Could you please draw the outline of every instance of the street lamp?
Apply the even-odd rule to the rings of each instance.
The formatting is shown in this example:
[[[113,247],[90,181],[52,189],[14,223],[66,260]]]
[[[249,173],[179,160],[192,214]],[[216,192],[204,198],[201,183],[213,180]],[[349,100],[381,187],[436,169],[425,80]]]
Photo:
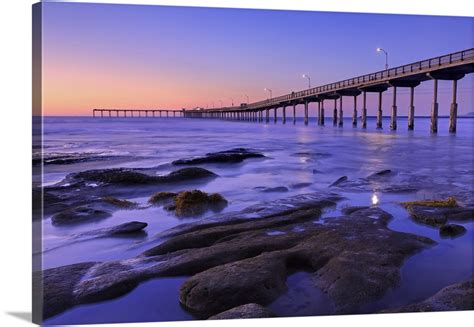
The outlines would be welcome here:
[[[385,55],[385,70],[388,70],[388,53],[382,48],[377,48],[376,50],[378,53],[383,52]]]
[[[304,78],[308,79],[308,88],[311,88],[311,81],[310,76],[306,75],[308,74],[304,74],[303,73],[302,78]]]
[[[212,108],[214,109],[215,108],[215,104],[213,100],[212,102]]]
[[[231,100],[232,106],[234,106],[234,102],[233,98],[228,98]]]
[[[270,100],[272,97],[272,90],[267,88],[264,88],[264,91],[266,91],[270,93]]]

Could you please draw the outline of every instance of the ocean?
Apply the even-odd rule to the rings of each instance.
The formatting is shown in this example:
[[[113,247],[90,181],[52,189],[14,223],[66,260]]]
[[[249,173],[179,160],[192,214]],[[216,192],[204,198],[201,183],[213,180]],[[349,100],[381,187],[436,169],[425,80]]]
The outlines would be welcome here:
[[[50,186],[63,180],[68,174],[93,169],[116,168],[155,168],[158,174],[167,174],[177,168],[170,163],[174,160],[235,148],[248,148],[264,154],[266,158],[251,159],[235,164],[204,164],[200,166],[216,173],[219,177],[200,185],[159,186],[155,191],[176,191],[198,188],[203,191],[222,194],[229,202],[223,213],[240,210],[254,204],[311,192],[331,190],[345,197],[336,207],[324,212],[323,217],[335,216],[346,205],[375,205],[395,216],[389,224],[390,229],[426,236],[439,243],[409,258],[402,267],[400,285],[360,312],[374,312],[389,306],[402,305],[425,299],[447,285],[465,280],[473,275],[474,267],[473,260],[474,222],[461,223],[468,230],[463,236],[453,239],[440,238],[437,228],[415,223],[399,202],[435,198],[453,188],[472,191],[474,178],[474,118],[458,118],[458,133],[448,134],[448,118],[439,118],[439,132],[433,136],[429,131],[430,118],[415,118],[415,131],[407,131],[407,118],[399,117],[397,131],[389,131],[389,118],[383,118],[383,130],[375,130],[375,118],[368,118],[368,129],[353,128],[350,119],[344,120],[344,127],[333,127],[331,119],[326,119],[326,126],[318,126],[314,117],[310,118],[309,126],[305,126],[300,117],[294,126],[290,118],[286,123],[265,123],[176,118],[102,118],[80,117],[44,117],[43,154],[47,163],[44,167],[42,182],[43,186]],[[138,210],[117,210],[109,218],[77,225],[55,226],[48,215],[34,224],[43,224],[43,249],[34,255],[43,255],[43,269],[90,261],[106,261],[132,258],[160,242],[154,235],[181,224],[207,219],[214,214],[210,212],[195,218],[180,218],[159,206]],[[149,280],[122,297],[99,303],[80,305],[47,320],[46,324],[89,323],[186,320],[194,318],[179,305],[177,293],[186,276]],[[285,316],[295,316],[331,314],[331,305],[325,294],[315,289],[308,291],[310,273],[296,272],[287,279],[288,291],[269,306],[275,313]],[[329,187],[334,182],[344,175],[353,181],[387,169],[397,174],[395,178],[415,177],[426,180],[422,190],[391,192],[383,192],[378,187],[370,191]],[[113,226],[136,219],[148,223],[145,234],[136,237],[102,238],[68,244],[70,236],[95,229]],[[92,159],[63,164],[54,164],[58,154]],[[125,199],[145,205],[149,197],[131,193]],[[286,192],[262,192],[262,188],[285,187]]]

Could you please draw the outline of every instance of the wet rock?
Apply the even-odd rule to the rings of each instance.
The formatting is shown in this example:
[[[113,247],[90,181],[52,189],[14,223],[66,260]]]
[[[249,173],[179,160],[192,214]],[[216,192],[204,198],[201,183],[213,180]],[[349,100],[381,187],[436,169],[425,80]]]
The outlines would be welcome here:
[[[105,154],[97,152],[81,153],[49,153],[45,154],[39,152],[33,156],[33,165],[38,165],[42,163],[45,165],[67,165],[85,162],[96,161],[102,161],[120,158],[119,156],[103,155]]]
[[[194,190],[192,191],[186,191],[178,193],[174,199],[174,206],[177,215],[182,216],[194,216],[202,214],[209,209],[216,211],[222,210],[227,204],[227,200],[218,193],[208,194],[199,190]]]
[[[111,299],[124,294],[147,279],[168,276],[192,275],[180,288],[179,299],[184,308],[201,318],[206,318],[248,303],[265,305],[276,299],[286,288],[286,278],[289,272],[301,269],[312,272],[314,285],[329,295],[339,313],[353,313],[360,306],[383,296],[387,290],[394,288],[400,280],[399,270],[406,258],[434,244],[433,240],[415,235],[390,230],[387,226],[391,216],[379,208],[371,208],[358,210],[348,215],[327,219],[324,224],[314,224],[324,207],[332,205],[340,198],[333,194],[313,193],[253,206],[238,212],[219,215],[207,221],[180,226],[160,235],[169,237],[165,241],[136,258],[95,264],[72,287],[62,291],[59,296],[68,298],[68,306]],[[47,272],[51,280],[68,278],[69,267],[62,270],[56,268]],[[271,236],[267,233],[279,229],[281,234]],[[57,300],[45,299],[48,304]]]
[[[444,311],[474,310],[474,277],[469,280],[448,286],[442,289],[436,294],[421,302],[394,309],[385,310],[384,312],[421,312]]]
[[[51,217],[53,224],[59,225],[64,224],[70,224],[79,223],[92,220],[98,220],[110,217],[112,215],[107,211],[95,208],[91,206],[81,206],[67,209],[56,214]]]
[[[360,304],[380,297],[389,289],[397,285],[399,278],[399,268],[406,257],[434,243],[431,240],[408,234],[394,232],[385,227],[390,216],[378,208],[357,211],[348,217],[333,218],[329,225],[305,224],[305,231],[293,235],[289,229],[285,229],[286,233],[278,236],[272,236],[273,246],[279,244],[280,248],[241,260],[218,266],[195,275],[185,282],[180,290],[180,301],[183,306],[198,316],[207,316],[245,303],[252,302],[264,305],[269,303],[285,290],[285,280],[289,268],[310,270],[315,272],[313,279],[316,286],[328,294],[335,303],[339,313],[351,313]],[[237,237],[228,238],[228,246],[236,247],[240,250],[263,240],[255,234],[248,235],[246,242],[237,243]],[[224,245],[219,241],[219,247]]]
[[[219,152],[207,153],[205,156],[186,159],[182,159],[178,160],[172,162],[173,165],[191,165],[195,164],[216,163],[238,163],[242,162],[247,159],[252,158],[262,158],[266,157],[263,154],[256,152],[243,148],[235,148],[228,150]]]
[[[304,183],[300,183],[292,184],[289,186],[295,189],[303,188],[308,187],[312,185],[313,184],[308,182],[308,183],[302,182]]]
[[[68,246],[74,243],[82,242],[87,241],[98,238],[120,236],[129,236],[133,237],[142,236],[146,236],[143,230],[149,225],[143,222],[133,221],[110,227],[93,230],[78,234],[74,234],[66,238],[63,243],[55,246],[43,249],[42,253],[63,247]],[[39,255],[42,252],[38,252]]]
[[[90,303],[114,298],[130,291],[141,282],[161,276],[173,276],[194,274],[216,266],[255,255],[262,252],[287,247],[300,237],[294,233],[291,240],[266,237],[262,231],[276,227],[316,219],[320,215],[322,208],[332,206],[341,198],[332,193],[326,194],[312,193],[255,205],[241,211],[220,215],[200,223],[183,224],[160,236],[172,237],[165,244],[151,249],[139,257],[134,259],[93,264],[91,268],[84,271],[81,265],[73,265],[49,269],[43,272],[48,279],[48,288],[56,285],[63,289],[45,293],[45,305],[49,308],[47,318],[80,303]],[[241,248],[224,242],[227,238],[242,233],[240,241],[246,246]],[[68,285],[64,280],[72,273],[83,276],[82,280],[74,279]],[[245,232],[249,233],[249,238],[245,238]],[[253,239],[254,234],[260,237]]]
[[[77,303],[76,297],[74,295],[74,286],[85,276],[88,271],[95,263],[91,262],[86,262],[55,268],[48,269],[41,272],[35,272],[33,277],[39,281],[36,285],[42,285],[41,290],[43,293],[44,304],[43,302],[43,314],[44,320],[48,318],[64,311]]]
[[[447,224],[442,226],[441,225],[439,232],[441,237],[447,237],[454,238],[462,235],[466,232],[466,228],[463,226],[455,224]]]
[[[113,197],[110,196],[102,198],[102,201],[112,206],[123,209],[133,209],[139,206],[138,205],[136,202],[132,202],[127,200],[123,200]]]
[[[254,189],[265,193],[278,192],[287,192],[289,191],[287,187],[283,186],[278,186],[280,187],[255,187]]]
[[[374,179],[382,177],[390,176],[393,175],[392,171],[390,169],[386,169],[375,173],[368,176],[367,179]]]
[[[371,207],[365,206],[348,206],[341,209],[342,213],[345,214],[349,215],[359,210],[369,209]]]
[[[329,187],[337,186],[338,185],[347,181],[348,179],[348,177],[347,176],[343,176],[341,177],[330,185]]]
[[[158,192],[154,194],[153,194],[148,201],[148,203],[153,204],[161,204],[169,202],[173,200],[177,195],[177,193],[171,192]]]
[[[474,208],[468,208],[459,206],[457,202],[454,198],[451,197],[445,200],[428,200],[405,202],[401,203],[407,210],[412,218],[416,221],[425,224],[433,226],[441,226],[445,224],[450,220],[459,221],[466,221],[474,219]]]
[[[407,209],[410,215],[415,221],[432,226],[440,226],[444,225],[447,221],[447,217],[443,211],[444,210],[437,209],[432,207],[415,205],[411,205],[407,207]]]
[[[275,317],[276,315],[272,312],[266,308],[258,304],[254,303],[250,303],[248,304],[242,305],[231,309],[210,317],[209,320],[226,319],[236,319],[257,318],[264,318]]]
[[[143,222],[133,221],[131,222],[125,223],[117,226],[106,229],[103,230],[103,234],[106,235],[115,235],[130,234],[135,233],[141,231],[148,226],[148,224]]]
[[[260,304],[269,303],[275,299],[280,294],[286,290],[285,278],[286,276],[286,267],[285,260],[271,253],[265,253],[253,258],[251,258],[215,267],[198,274],[192,277],[185,282],[180,289],[179,301],[186,309],[200,317],[204,318],[245,303],[254,302]],[[217,277],[223,278],[218,281],[213,279]],[[258,267],[258,271],[254,269]]]
[[[203,178],[216,177],[217,175],[205,169],[196,167],[191,167],[174,171],[167,175],[161,176],[156,176],[150,175],[131,169],[120,168],[92,170],[71,174],[65,179],[68,181],[75,182],[75,183],[83,181],[108,184],[139,185],[154,184],[162,184],[186,181]]]

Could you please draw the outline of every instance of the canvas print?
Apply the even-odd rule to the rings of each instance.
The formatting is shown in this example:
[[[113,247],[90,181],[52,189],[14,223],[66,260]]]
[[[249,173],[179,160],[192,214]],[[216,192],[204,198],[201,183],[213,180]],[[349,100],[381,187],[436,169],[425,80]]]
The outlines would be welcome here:
[[[34,318],[37,323],[52,325],[282,317],[473,310],[473,268],[474,202],[473,191],[474,79],[473,18],[296,11],[231,9],[48,2],[33,6],[33,272]]]

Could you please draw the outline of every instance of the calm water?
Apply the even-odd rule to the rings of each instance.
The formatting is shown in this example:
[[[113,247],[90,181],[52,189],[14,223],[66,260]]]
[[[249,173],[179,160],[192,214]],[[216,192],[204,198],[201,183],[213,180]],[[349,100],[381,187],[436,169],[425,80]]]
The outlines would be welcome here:
[[[438,135],[429,135],[429,119],[419,118],[415,120],[415,131],[406,131],[407,121],[401,117],[398,122],[399,131],[389,132],[389,120],[384,119],[384,130],[375,130],[375,119],[369,119],[367,131],[352,127],[349,118],[343,128],[335,128],[329,119],[326,127],[318,127],[314,118],[305,127],[300,118],[296,124],[268,124],[170,118],[166,119],[82,118],[61,118],[47,117],[44,122],[44,153],[87,153],[100,156],[108,156],[107,160],[66,165],[45,165],[43,184],[50,185],[60,181],[69,173],[88,169],[122,167],[159,167],[159,172],[165,174],[175,169],[169,163],[176,159],[239,147],[251,148],[264,153],[269,159],[250,160],[236,165],[202,165],[221,176],[198,187],[205,192],[219,192],[230,201],[225,211],[234,211],[259,202],[319,190],[326,190],[330,184],[343,175],[353,179],[385,169],[391,169],[400,174],[432,176],[434,184],[432,189],[414,193],[388,194],[377,192],[341,193],[348,198],[340,203],[334,212],[325,212],[326,216],[334,216],[344,204],[369,205],[375,202],[395,216],[389,228],[425,235],[440,243],[408,259],[402,269],[402,284],[383,298],[361,310],[369,312],[391,306],[409,303],[426,298],[448,284],[463,280],[473,275],[473,223],[463,224],[469,231],[455,240],[439,238],[437,230],[413,223],[397,202],[429,197],[452,186],[472,189],[474,175],[473,166],[474,119],[458,119],[458,134],[448,135],[448,119],[440,118]],[[48,219],[43,220],[44,269],[78,262],[112,260],[133,257],[148,248],[156,233],[193,219],[180,220],[158,206],[144,210],[117,211],[110,218],[97,222],[65,227],[54,227]],[[177,320],[192,319],[178,304],[178,288],[186,276],[175,278],[165,278],[148,281],[123,297],[102,303],[79,306],[50,319],[49,324],[101,322]],[[310,273],[296,272],[288,277],[289,291],[269,306],[279,315],[318,315],[331,313],[332,305],[317,289],[310,289]],[[67,236],[95,229],[115,225],[133,220],[148,222],[147,234],[134,238],[104,238],[68,245]],[[261,186],[270,187],[287,186],[289,193],[263,193],[253,188]],[[312,183],[307,188],[293,188],[296,183]],[[127,199],[145,204],[148,197]],[[297,153],[312,153],[313,155],[294,155]],[[160,190],[177,190],[171,186]]]

